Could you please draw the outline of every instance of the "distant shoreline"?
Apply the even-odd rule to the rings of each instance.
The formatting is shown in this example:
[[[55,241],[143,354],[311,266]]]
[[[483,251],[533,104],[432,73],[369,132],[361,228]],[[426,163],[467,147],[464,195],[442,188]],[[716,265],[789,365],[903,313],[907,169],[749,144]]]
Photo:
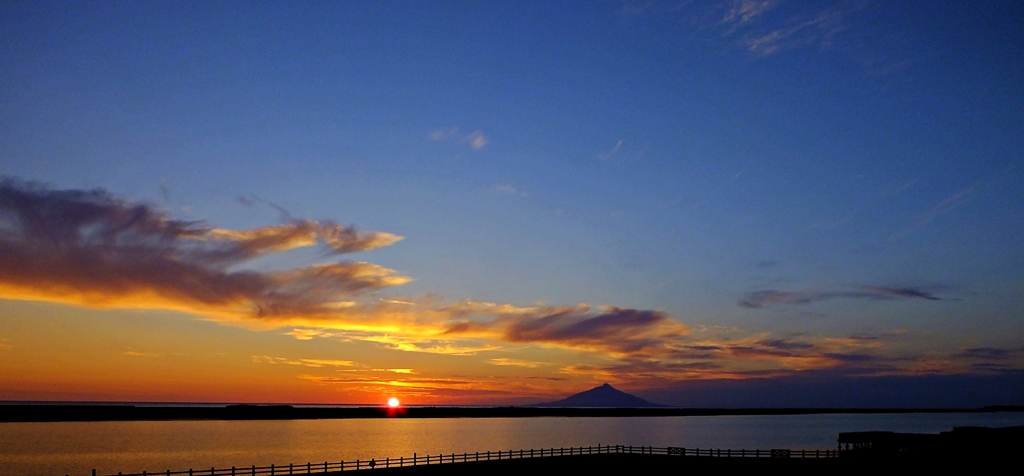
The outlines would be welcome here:
[[[1023,412],[1024,406],[992,406],[972,409],[958,408],[670,408],[564,408],[516,406],[496,407],[406,407],[395,409],[383,407],[309,407],[285,405],[164,406],[154,405],[69,403],[65,404],[43,403],[16,403],[12,404],[0,404],[0,423],[25,422],[161,421],[180,420],[280,420],[327,419],[418,418],[520,418],[543,417],[658,417],[681,416],[726,416],[848,414],[947,413]]]

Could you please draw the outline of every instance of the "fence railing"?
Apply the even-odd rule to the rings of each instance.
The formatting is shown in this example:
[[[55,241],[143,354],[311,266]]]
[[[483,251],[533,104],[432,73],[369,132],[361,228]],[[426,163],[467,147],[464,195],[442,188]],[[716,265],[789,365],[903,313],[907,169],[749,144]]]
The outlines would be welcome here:
[[[833,458],[838,456],[839,450],[819,450],[761,449],[747,450],[641,446],[613,445],[599,445],[595,446],[528,449],[451,454],[428,454],[420,457],[416,452],[412,457],[406,457],[332,462],[260,466],[200,469],[133,473],[119,473],[115,476],[255,476],[259,475],[282,476],[415,466],[547,457],[572,456],[596,454],[648,454],[652,455],[747,458]],[[92,476],[96,476],[96,470],[92,470]]]

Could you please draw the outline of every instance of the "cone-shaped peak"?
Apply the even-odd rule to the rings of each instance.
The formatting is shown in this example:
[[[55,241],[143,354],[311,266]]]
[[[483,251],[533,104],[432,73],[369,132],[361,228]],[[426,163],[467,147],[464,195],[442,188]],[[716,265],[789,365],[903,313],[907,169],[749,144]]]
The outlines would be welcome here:
[[[653,403],[614,388],[608,382],[603,385],[578,393],[559,401],[539,404],[536,406],[553,407],[587,407],[620,408],[664,407],[664,405]]]

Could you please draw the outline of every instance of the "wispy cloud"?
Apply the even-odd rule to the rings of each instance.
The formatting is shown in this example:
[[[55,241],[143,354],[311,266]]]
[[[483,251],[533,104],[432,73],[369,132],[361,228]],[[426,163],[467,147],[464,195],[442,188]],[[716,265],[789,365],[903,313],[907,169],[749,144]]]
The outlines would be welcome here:
[[[798,15],[766,28],[751,28],[741,35],[740,43],[750,52],[759,56],[768,56],[789,49],[805,46],[825,46],[830,44],[836,35],[848,27],[845,20],[850,11],[842,8],[832,7],[814,13],[809,16]],[[753,16],[747,17],[734,17],[730,32],[738,30],[747,24]],[[754,16],[758,16],[767,11],[767,8],[763,10],[751,11]],[[747,3],[759,3],[763,4],[768,2],[743,2]]]
[[[956,353],[938,353],[931,351],[925,353],[901,352],[896,356],[880,351],[886,342],[901,338],[899,334],[887,333],[873,336],[862,335],[845,338],[786,338],[753,336],[739,339],[694,343],[660,358],[631,356],[612,363],[571,365],[561,369],[562,373],[577,376],[587,376],[611,382],[640,384],[649,386],[695,379],[734,379],[784,377],[811,372],[827,372],[832,376],[873,376],[951,374],[979,372],[1003,372],[1024,369],[1024,350],[979,348]]]
[[[629,16],[665,14],[684,16],[688,23],[706,31],[711,32],[756,56],[766,57],[788,50],[806,47],[822,48],[832,45],[842,32],[854,27],[856,14],[864,9],[866,2],[858,0],[843,0],[823,2],[796,2],[789,0],[726,0],[691,2],[678,2],[650,0],[643,2],[631,2],[621,12]]]
[[[778,0],[733,0],[727,5],[727,9],[721,21],[725,25],[735,28],[736,25],[741,25],[746,24],[776,7],[778,4]]]
[[[1014,349],[987,347],[975,347],[964,349],[955,356],[965,359],[996,361],[1003,361],[1018,357],[1024,357],[1024,348]]]
[[[526,192],[521,190],[514,186],[510,184],[498,184],[500,185],[495,185],[493,189],[497,192],[505,194],[514,195],[525,197],[530,195]]]
[[[598,155],[598,159],[603,160],[607,160],[613,157],[622,148],[624,141],[622,140],[618,140],[615,145],[611,148],[599,154]]]
[[[1014,366],[1020,355],[980,347],[932,360],[909,357],[899,360],[888,357],[890,337],[868,334],[847,337],[747,335],[736,329],[697,332],[662,311],[582,304],[567,306],[539,304],[528,306],[468,300],[449,302],[426,296],[379,296],[377,292],[410,281],[408,277],[369,262],[333,261],[282,271],[258,271],[245,268],[251,259],[302,247],[320,247],[329,258],[392,244],[401,238],[388,233],[363,231],[325,221],[285,219],[286,224],[245,230],[227,230],[192,221],[177,220],[159,208],[119,198],[105,191],[57,190],[7,179],[0,182],[0,298],[57,302],[83,306],[181,311],[220,322],[260,329],[275,329],[299,340],[367,341],[393,350],[463,356],[493,353],[482,361],[492,365],[530,368],[547,364],[509,353],[533,346],[587,355],[593,362],[563,368],[563,372],[599,377],[609,373],[622,380],[675,380],[713,376],[728,378],[830,368],[865,374],[967,368],[969,363],[990,362]],[[487,386],[469,387],[453,380],[406,379],[408,369],[369,368],[347,360],[277,357],[257,354],[252,361],[359,375],[355,379],[315,378],[325,384],[418,388],[420,393],[449,391],[466,396]],[[769,289],[746,294],[738,304],[750,308],[807,304],[828,299],[944,300],[927,289],[898,285],[867,285],[832,291],[788,291]],[[388,373],[389,379],[368,377],[360,372]],[[505,391],[498,384],[489,392]]]
[[[332,337],[336,334],[329,332],[327,332],[321,329],[315,329],[295,328],[288,332],[285,332],[284,335],[288,335],[300,340],[311,340],[317,337]]]
[[[888,296],[899,298],[917,298],[927,300],[941,300],[941,298],[937,297],[930,293],[922,290],[908,287],[894,286],[862,286],[861,289],[868,292],[870,295],[879,297]]]
[[[459,142],[469,143],[471,147],[475,150],[480,150],[484,148],[488,143],[489,139],[482,131],[478,129],[462,138]]]
[[[262,355],[260,356],[252,356],[252,360],[254,363],[273,364],[302,365],[302,362],[298,360],[294,360],[282,357],[275,357]]]
[[[308,366],[315,367],[331,366],[334,367],[351,367],[357,364],[353,363],[355,362],[344,360],[322,359],[298,359],[304,364]]]
[[[394,243],[402,238],[388,233],[362,231],[328,222],[294,220],[287,224],[246,230],[226,230],[174,219],[158,208],[121,199],[101,190],[51,190],[43,186],[6,179],[0,182],[0,297],[69,303],[95,307],[145,308],[177,310],[226,318],[281,319],[299,316],[307,317],[332,313],[350,303],[349,298],[363,292],[403,284],[411,279],[371,263],[342,261],[277,272],[246,271],[243,266],[252,258],[317,244],[333,255],[369,250]]]
[[[440,141],[453,140],[457,138],[458,143],[468,144],[474,150],[481,150],[487,145],[490,139],[481,129],[477,129],[467,134],[463,133],[460,127],[454,126],[455,127],[437,129],[431,132],[430,139],[434,141]]]
[[[741,307],[756,309],[778,305],[804,305],[816,302],[835,299],[853,299],[886,300],[903,298],[910,299],[920,299],[932,301],[945,300],[925,290],[904,286],[891,286],[865,285],[854,290],[834,291],[796,291],[765,290],[748,293],[737,302]]]
[[[948,213],[962,205],[974,191],[975,187],[969,187],[957,191],[919,216],[913,223],[892,236],[893,239],[902,238],[927,225],[941,215]]]
[[[916,178],[915,178],[896,184],[887,188],[883,190],[878,194],[881,196],[895,196],[900,194],[910,189],[916,185],[920,180]]]
[[[455,127],[439,129],[433,131],[430,136],[433,141],[439,141],[454,137],[459,133],[459,127],[455,125]]]
[[[252,356],[253,363],[280,364],[318,368],[325,367],[352,367],[358,365],[354,362],[345,360],[319,359],[307,359],[303,358],[297,359],[291,359],[283,357],[275,357],[264,355],[259,356]]]
[[[550,364],[543,362],[527,361],[518,359],[504,358],[488,359],[488,363],[499,366],[511,366],[529,368],[536,368]]]
[[[512,343],[527,343],[596,350],[616,354],[624,354],[660,348],[668,341],[685,335],[689,332],[688,328],[659,311],[654,311],[606,307],[595,314],[587,304],[573,307],[545,308],[508,315],[502,315],[492,321],[463,321],[450,325],[445,335],[486,337]]]
[[[156,357],[161,354],[149,352],[140,352],[133,350],[128,350],[123,352],[123,355],[135,357]]]

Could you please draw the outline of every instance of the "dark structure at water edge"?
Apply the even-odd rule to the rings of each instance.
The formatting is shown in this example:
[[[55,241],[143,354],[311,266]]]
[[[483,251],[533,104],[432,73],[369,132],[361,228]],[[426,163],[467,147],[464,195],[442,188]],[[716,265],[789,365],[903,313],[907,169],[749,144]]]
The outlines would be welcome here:
[[[1024,444],[1024,426],[1001,428],[971,427],[956,427],[951,430],[935,434],[901,433],[885,431],[853,432],[840,433],[838,439],[840,454],[850,458],[906,458],[947,459],[960,456],[973,457],[1018,454]]]

